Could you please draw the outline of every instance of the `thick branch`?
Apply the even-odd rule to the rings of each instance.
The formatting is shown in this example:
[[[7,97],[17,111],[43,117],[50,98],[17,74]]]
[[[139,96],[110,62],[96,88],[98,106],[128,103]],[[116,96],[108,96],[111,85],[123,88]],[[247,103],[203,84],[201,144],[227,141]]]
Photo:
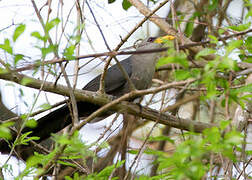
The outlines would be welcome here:
[[[203,123],[190,120],[186,119],[180,119],[174,116],[159,112],[155,110],[137,105],[133,103],[129,102],[123,101],[111,107],[110,109],[115,111],[122,112],[127,112],[131,114],[145,118],[152,121],[159,119],[159,123],[171,126],[177,128],[185,130],[192,130],[196,132],[201,132],[205,129],[216,125],[213,124]],[[41,84],[44,83],[43,88],[44,91],[51,92],[66,96],[69,96],[69,92],[68,87],[62,85],[58,85],[54,86],[54,83],[48,82],[44,82],[40,80],[29,77],[25,75],[15,73],[15,75],[11,74],[0,74],[0,79],[11,81],[21,84],[23,78],[27,78],[31,81],[25,86],[37,89],[41,88]],[[106,96],[93,92],[75,89],[74,92],[76,99],[80,101],[84,101],[89,102],[94,104],[103,105],[110,103],[113,98],[112,96]],[[170,83],[153,90],[152,89],[148,90],[137,91],[134,95],[143,95],[157,92],[166,89],[170,88],[176,85],[182,85],[188,83],[188,81],[183,81],[185,82],[180,82]],[[128,98],[131,98],[130,93]]]
[[[178,35],[177,31],[169,25],[166,21],[155,14],[148,18],[154,23],[162,30],[166,33],[172,35],[176,36],[180,43],[185,44],[192,43],[192,41],[184,36],[180,34]],[[145,16],[147,16],[152,12],[139,0],[128,0],[132,5],[138,9],[140,13],[141,13]],[[189,49],[196,54],[197,53],[202,50],[203,50],[203,47],[190,47]],[[207,60],[211,60],[214,59],[215,56],[213,55],[208,55],[203,57]]]

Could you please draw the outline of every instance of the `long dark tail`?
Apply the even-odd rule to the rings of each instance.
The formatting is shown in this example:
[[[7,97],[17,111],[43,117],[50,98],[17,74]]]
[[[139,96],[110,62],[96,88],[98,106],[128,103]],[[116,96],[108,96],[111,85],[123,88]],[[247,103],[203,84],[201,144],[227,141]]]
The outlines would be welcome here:
[[[31,136],[36,136],[40,137],[39,143],[40,142],[50,137],[51,133],[55,133],[59,131],[71,123],[71,118],[69,108],[67,105],[64,105],[64,106],[51,112],[43,117],[37,120],[37,126],[34,128],[24,128],[23,133],[25,132],[32,131],[32,134],[28,135]]]
[[[32,131],[32,134],[29,136],[37,136],[41,139],[37,142],[40,142],[48,138],[49,138],[52,133],[56,133],[61,130],[67,126],[72,122],[68,105],[64,105],[64,106],[60,108],[55,110],[41,118],[37,120],[37,124],[36,128],[32,129],[30,128],[26,128],[21,132],[25,132]],[[86,102],[77,102],[79,117],[86,117],[99,108],[99,106]]]
[[[34,128],[29,128],[27,127],[22,130],[22,134],[23,133],[31,131],[33,132],[28,136],[36,136],[40,138],[37,142],[38,143],[50,137],[52,133],[56,133],[61,130],[67,126],[72,123],[70,112],[68,105],[65,105],[60,108],[53,111],[48,114],[37,120],[37,126]],[[83,102],[77,102],[78,111],[79,113],[79,117],[86,117],[99,108],[99,106],[91,103]],[[9,145],[2,139],[0,139],[0,152],[4,153],[8,153],[10,150]],[[103,118],[107,117],[106,116],[111,114],[112,113],[107,113],[103,115]],[[16,136],[15,132],[12,133],[13,137],[13,141],[14,140]]]

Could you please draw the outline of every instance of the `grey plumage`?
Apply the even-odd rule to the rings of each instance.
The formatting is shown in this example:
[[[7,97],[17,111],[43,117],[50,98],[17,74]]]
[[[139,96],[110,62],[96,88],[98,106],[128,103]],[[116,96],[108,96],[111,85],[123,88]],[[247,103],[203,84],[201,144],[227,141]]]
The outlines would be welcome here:
[[[140,90],[148,88],[151,84],[152,78],[155,71],[155,64],[157,59],[158,53],[150,53],[146,54],[135,54],[131,56],[120,62],[121,66],[124,68],[134,85],[136,89]],[[35,129],[25,128],[23,132],[32,131],[34,132],[30,136],[39,136],[41,141],[49,137],[51,133],[55,133],[62,129],[71,123],[71,118],[69,109],[67,105],[64,106],[46,115],[38,120],[38,124]],[[105,93],[118,97],[130,91],[129,84],[123,74],[120,70],[117,65],[114,65],[107,70],[105,81]],[[99,106],[88,102],[77,102],[79,117],[86,117],[99,108]],[[152,49],[161,47],[161,44],[154,43],[155,38],[148,38],[138,45],[137,50]],[[82,90],[94,91],[98,91],[100,82],[101,74],[88,83]],[[112,114],[110,112],[103,115],[102,117]]]

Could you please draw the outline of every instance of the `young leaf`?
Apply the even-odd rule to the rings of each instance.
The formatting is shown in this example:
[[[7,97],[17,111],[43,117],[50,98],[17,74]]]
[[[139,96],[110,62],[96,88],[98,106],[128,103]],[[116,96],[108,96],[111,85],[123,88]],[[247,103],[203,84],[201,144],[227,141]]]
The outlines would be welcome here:
[[[25,120],[25,125],[26,127],[35,128],[37,125],[37,121],[34,119],[30,119],[26,121]]]
[[[212,11],[216,9],[218,5],[218,0],[211,0],[209,1],[208,10],[211,11]]]
[[[10,130],[8,127],[14,124],[12,123],[13,124],[7,123],[2,123],[4,124],[0,124],[0,138],[7,139],[8,140],[12,138]]]
[[[162,57],[160,58],[156,65],[157,68],[165,64],[172,63],[180,64],[182,66],[186,68],[189,66],[187,59],[185,54],[180,53],[178,54],[174,55],[176,56]]]
[[[178,81],[187,79],[191,77],[191,75],[190,71],[184,70],[176,70],[175,73],[175,79],[178,80]]]
[[[232,90],[237,93],[242,93],[247,92],[251,93],[252,91],[252,84],[247,84],[249,85],[246,85],[242,87]]]
[[[41,50],[43,60],[48,54],[49,54],[56,51],[57,47],[57,45],[49,45],[49,46],[44,48],[40,48]]]
[[[213,43],[217,44],[218,42],[218,41],[217,37],[216,37],[212,35],[208,35],[208,36],[211,40],[211,43]]]
[[[131,4],[128,0],[123,0],[122,5],[123,9],[127,11],[132,5]]]
[[[28,145],[28,142],[32,140],[39,140],[39,137],[34,137],[36,136],[32,137],[27,137],[33,132],[29,131],[31,132],[27,132],[23,134],[17,139],[15,140],[14,145],[14,146],[19,145]]]
[[[36,38],[37,39],[42,40],[44,42],[48,41],[47,40],[47,38],[46,37],[41,35],[38,31],[35,31],[31,33],[31,36]]]
[[[245,46],[250,54],[251,52],[252,54],[252,36],[251,36],[247,37],[247,39],[245,41]]]
[[[167,141],[173,144],[174,144],[174,139],[173,141],[170,137],[162,135],[160,136],[152,137],[152,136],[148,138],[148,141]]]
[[[226,52],[227,50],[226,54],[228,54],[232,52],[233,50],[242,46],[243,42],[242,40],[234,40],[230,42],[229,42],[227,46],[226,47]]]
[[[227,69],[230,70],[235,71],[239,69],[237,65],[237,61],[233,60],[232,59],[227,57],[223,57],[222,61],[218,64],[218,68],[223,71],[225,72]]]
[[[50,104],[46,103],[43,104],[39,106],[39,107],[43,109],[44,110],[50,109],[52,106]]]
[[[245,24],[243,24],[236,26],[229,26],[230,29],[237,31],[244,31],[248,29],[251,25],[251,22]]]
[[[10,40],[6,38],[4,41],[4,44],[0,44],[0,48],[7,52],[8,53],[12,55],[13,54],[13,50],[10,44]]]
[[[102,170],[102,171],[97,174],[97,177],[101,177],[106,179],[106,176],[108,178],[113,171],[115,169],[119,167],[126,162],[125,161],[125,160],[121,161],[120,161],[116,164],[110,165],[112,166],[108,166]]]
[[[202,51],[198,52],[196,56],[195,57],[196,60],[199,60],[199,57],[204,56],[210,55],[211,54],[215,54],[216,52],[216,50],[208,48],[204,48]]]
[[[60,23],[60,19],[58,18],[54,18],[56,19],[53,19],[50,21],[46,23],[45,28],[45,32],[47,32],[48,33],[52,28],[56,26]]]
[[[69,162],[58,160],[57,162],[60,164],[67,166],[76,167],[78,167],[74,164]]]
[[[242,143],[243,139],[243,137],[241,133],[237,131],[233,131],[235,130],[231,131],[225,134],[224,139],[225,139],[225,143],[228,143],[234,145],[238,145]]]
[[[26,25],[24,24],[20,24],[15,30],[13,36],[13,41],[15,42],[19,36],[23,33],[26,27]]]
[[[15,54],[14,59],[14,65],[16,66],[19,61],[24,58],[24,55],[22,54]]]
[[[192,35],[192,34],[194,26],[194,22],[195,16],[192,16],[189,20],[189,21],[186,25],[185,32],[184,32],[188,38],[189,37]]]
[[[75,46],[74,45],[70,45],[70,46],[66,48],[63,54],[66,59],[68,60],[72,60],[76,57],[74,57]]]

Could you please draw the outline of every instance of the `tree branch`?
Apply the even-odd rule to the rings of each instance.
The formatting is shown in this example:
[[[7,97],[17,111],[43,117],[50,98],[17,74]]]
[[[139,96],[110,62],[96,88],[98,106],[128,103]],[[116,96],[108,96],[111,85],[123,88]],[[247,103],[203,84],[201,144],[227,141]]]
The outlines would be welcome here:
[[[157,118],[159,123],[180,129],[187,130],[191,130],[197,132],[201,132],[205,129],[211,127],[216,126],[216,124],[212,124],[200,122],[193,121],[188,119],[180,119],[174,116],[166,114],[150,108],[140,106],[134,103],[124,101],[120,102],[120,100],[108,109],[119,112],[127,112],[133,115],[139,116],[146,119],[156,122]],[[10,81],[15,82],[22,85],[23,80],[24,78],[29,80],[25,86],[37,89],[41,88],[41,84],[43,83],[43,90],[49,92],[56,93],[65,96],[70,96],[68,87],[61,85],[54,85],[54,83],[42,81],[25,75],[16,73],[14,74],[7,73],[5,74],[0,74],[0,79],[2,79]],[[81,101],[85,101],[102,106],[110,103],[114,97],[110,96],[105,96],[98,93],[83,90],[75,89],[74,94],[77,100]],[[182,85],[192,82],[196,80],[192,80],[188,81],[175,82],[166,84],[154,89],[140,90],[134,91],[124,95],[123,100],[126,100],[135,97],[153,93],[156,93],[166,89],[171,88],[175,86]]]

